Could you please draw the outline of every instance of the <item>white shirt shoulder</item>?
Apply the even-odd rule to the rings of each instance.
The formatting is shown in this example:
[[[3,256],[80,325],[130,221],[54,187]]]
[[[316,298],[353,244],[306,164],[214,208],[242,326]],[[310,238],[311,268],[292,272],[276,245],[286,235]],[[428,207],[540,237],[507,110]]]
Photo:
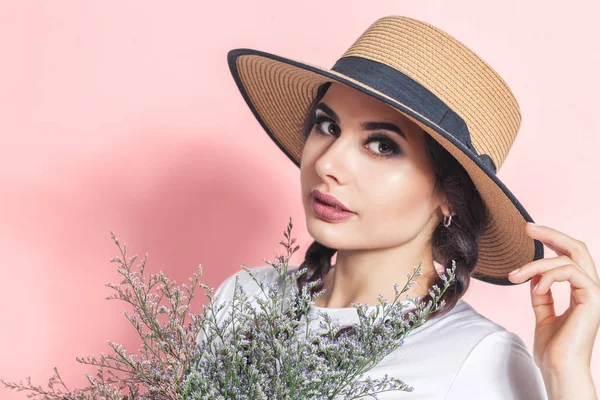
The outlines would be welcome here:
[[[486,399],[493,400],[548,400],[541,372],[535,363],[524,342],[518,335],[506,330],[499,330],[486,336],[471,350],[459,369],[444,400]]]

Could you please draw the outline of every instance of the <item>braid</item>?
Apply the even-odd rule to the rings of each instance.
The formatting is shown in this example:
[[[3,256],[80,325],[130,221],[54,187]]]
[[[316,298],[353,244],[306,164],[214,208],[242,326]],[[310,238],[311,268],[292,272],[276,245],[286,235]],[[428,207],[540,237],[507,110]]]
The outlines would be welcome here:
[[[316,281],[324,277],[329,271],[331,267],[331,259],[337,250],[326,246],[315,240],[307,249],[304,262],[300,265],[299,269],[306,268],[306,271],[298,277],[297,284],[300,291],[307,283]],[[323,282],[313,288],[312,293],[316,293],[322,289],[323,283]]]

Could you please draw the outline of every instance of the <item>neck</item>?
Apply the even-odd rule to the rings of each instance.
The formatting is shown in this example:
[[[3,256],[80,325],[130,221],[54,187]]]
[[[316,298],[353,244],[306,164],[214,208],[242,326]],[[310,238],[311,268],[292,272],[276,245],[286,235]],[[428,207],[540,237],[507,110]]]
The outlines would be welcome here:
[[[420,269],[422,276],[416,276],[412,279],[417,281],[405,292],[400,295],[397,301],[404,301],[406,296],[419,297],[426,295],[438,276],[438,272],[432,258],[430,247],[416,253],[411,251],[407,246],[399,248],[355,251],[338,250],[336,261],[328,273],[322,277],[323,287],[326,291],[315,300],[314,304],[319,307],[334,308],[342,308],[351,307],[352,302],[374,306],[380,304],[378,298],[380,294],[390,305],[397,296],[393,285],[398,282],[398,293],[408,284],[408,276],[413,276],[415,267],[421,263]]]

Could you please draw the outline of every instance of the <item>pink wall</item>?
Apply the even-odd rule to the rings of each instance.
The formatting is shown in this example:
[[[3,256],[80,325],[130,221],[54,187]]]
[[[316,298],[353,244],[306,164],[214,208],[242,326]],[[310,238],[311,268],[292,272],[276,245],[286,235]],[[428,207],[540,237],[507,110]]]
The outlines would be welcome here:
[[[129,1],[89,2],[5,2],[0,11],[0,183],[2,286],[0,293],[0,377],[11,382],[33,378],[33,383],[45,386],[56,365],[71,388],[86,384],[83,372],[94,373],[96,369],[75,362],[75,357],[111,352],[107,339],[123,344],[132,354],[138,351],[137,335],[121,313],[126,303],[103,300],[114,292],[103,284],[121,280],[111,259],[119,253],[108,232],[129,244],[128,255],[149,253],[148,273],[164,272],[181,284],[202,264],[205,270],[203,282],[215,287],[243,264],[254,266],[284,249],[277,244],[291,215],[301,249],[293,260],[298,263],[311,240],[305,230],[298,169],[281,153],[255,120],[235,85],[226,64],[226,51],[236,47],[250,47],[329,67],[370,24],[383,15],[402,14],[427,21],[458,37],[493,66],[513,88],[524,114],[520,134],[499,176],[530,211],[534,219],[585,241],[594,257],[600,255],[600,223],[597,149],[600,145],[597,118],[600,60],[600,35],[597,2],[577,0],[554,6],[542,0],[489,2],[449,0],[422,2],[391,0],[369,1],[231,2],[166,2]],[[465,299],[483,314],[521,336],[532,350],[534,317],[529,300],[529,285],[501,287],[474,281]],[[554,284],[559,313],[568,305],[568,284]],[[600,383],[600,347],[597,342],[592,362],[596,383]],[[1,399],[25,399],[27,395],[0,386]],[[205,298],[200,288],[193,307],[199,312]],[[555,254],[546,248],[548,258]]]

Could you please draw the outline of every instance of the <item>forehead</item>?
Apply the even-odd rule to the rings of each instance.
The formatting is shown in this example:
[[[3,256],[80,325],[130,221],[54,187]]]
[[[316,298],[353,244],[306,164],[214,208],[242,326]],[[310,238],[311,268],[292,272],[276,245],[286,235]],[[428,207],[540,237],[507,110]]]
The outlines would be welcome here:
[[[396,109],[384,102],[347,85],[337,82],[333,82],[320,102],[326,103],[343,120],[351,117],[355,118],[359,121],[377,121],[394,123],[403,127],[408,134],[419,135],[422,131],[420,127]]]

